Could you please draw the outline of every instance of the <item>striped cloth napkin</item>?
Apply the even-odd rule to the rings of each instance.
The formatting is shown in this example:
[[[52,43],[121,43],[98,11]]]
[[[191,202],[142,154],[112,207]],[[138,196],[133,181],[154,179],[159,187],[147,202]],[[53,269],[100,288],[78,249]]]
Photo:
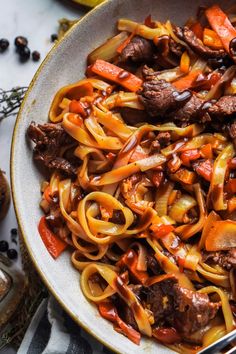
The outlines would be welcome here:
[[[17,354],[112,354],[112,352],[83,330],[65,313],[55,299],[51,296],[49,299],[43,300],[35,314],[22,342]]]

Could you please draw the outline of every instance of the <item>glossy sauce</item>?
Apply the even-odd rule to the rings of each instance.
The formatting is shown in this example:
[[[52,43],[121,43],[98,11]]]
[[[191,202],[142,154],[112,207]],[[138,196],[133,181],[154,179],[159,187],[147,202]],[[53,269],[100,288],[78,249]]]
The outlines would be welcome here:
[[[138,143],[138,139],[137,135],[134,134],[131,138],[123,148],[120,152],[119,155],[119,159],[123,158],[126,154],[132,151]]]
[[[120,72],[118,76],[118,78],[122,80],[123,79],[125,79],[129,77],[130,75],[131,74],[126,71],[124,70]]]
[[[181,92],[175,91],[173,92],[173,96],[176,102],[186,102],[192,97],[192,93],[188,90],[186,90]]]

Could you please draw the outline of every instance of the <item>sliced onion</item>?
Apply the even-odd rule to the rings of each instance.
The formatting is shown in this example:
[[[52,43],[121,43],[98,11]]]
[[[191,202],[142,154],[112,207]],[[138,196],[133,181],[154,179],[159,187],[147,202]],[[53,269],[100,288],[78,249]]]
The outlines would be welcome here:
[[[217,210],[226,210],[227,208],[227,204],[224,199],[224,187],[225,177],[228,166],[228,161],[232,158],[234,157],[235,152],[234,148],[232,144],[228,144],[225,148],[217,157],[214,163],[213,170],[210,187],[208,195],[208,203],[212,203],[214,209]]]
[[[155,209],[157,212],[158,216],[162,217],[163,216],[167,215],[168,211],[168,200],[171,193],[174,187],[174,184],[171,182],[166,182],[162,187],[157,190],[155,201]]]
[[[114,59],[118,54],[116,50],[128,37],[128,36],[127,32],[120,32],[119,34],[109,39],[103,44],[97,48],[88,55],[88,62],[89,64],[93,64],[97,59],[102,59],[106,61],[110,61]]]
[[[179,66],[178,67],[174,67],[176,68],[161,71],[154,76],[159,80],[164,80],[168,82],[171,82],[183,76],[184,74],[185,73],[181,72]]]
[[[193,186],[198,204],[199,208],[199,213],[200,213],[198,222],[194,224],[182,225],[175,229],[176,233],[180,235],[182,240],[187,240],[198,232],[201,231],[205,223],[206,217],[207,217],[206,212],[207,214],[206,209],[205,202],[201,188],[199,183],[197,183],[193,185]]]
[[[205,99],[207,100],[214,99],[219,99],[222,93],[222,91],[226,84],[230,82],[233,78],[235,76],[236,70],[236,65],[233,65],[228,68],[220,79],[211,89],[208,93]]]
[[[232,248],[236,247],[236,222],[234,221],[228,220],[224,220],[222,221],[215,221],[206,238],[205,243],[205,247],[207,251],[215,251],[228,250]]]
[[[152,40],[156,37],[158,37],[169,34],[167,29],[166,29],[164,25],[159,24],[158,28],[151,28],[145,25],[137,23],[137,22],[131,20],[125,19],[119,19],[118,22],[118,29],[122,31],[127,31],[132,33],[133,32],[140,36],[144,37],[144,38]]]
[[[187,214],[195,205],[196,207],[197,203],[195,199],[189,195],[185,194],[186,195],[182,195],[173,205],[170,209],[169,212],[169,216],[177,222],[182,223],[186,223],[190,221],[188,217],[187,218]]]
[[[211,211],[206,220],[202,233],[201,238],[199,242],[198,249],[200,250],[204,247],[205,243],[205,241],[214,222],[217,221],[221,220],[220,216],[216,213],[214,212],[216,211]]]

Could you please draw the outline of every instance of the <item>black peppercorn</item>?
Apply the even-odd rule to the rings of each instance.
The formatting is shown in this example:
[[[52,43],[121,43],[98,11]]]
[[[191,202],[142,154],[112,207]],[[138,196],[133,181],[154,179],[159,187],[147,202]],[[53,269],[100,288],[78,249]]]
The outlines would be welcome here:
[[[52,34],[51,37],[51,42],[55,42],[58,38],[58,35],[56,34]]]
[[[33,51],[32,53],[32,57],[33,61],[39,61],[40,59],[40,53],[37,51]]]
[[[4,240],[0,241],[0,252],[4,252],[8,251],[9,247],[8,242]]]
[[[18,232],[16,228],[12,228],[11,231],[12,236],[13,235],[17,235]]]
[[[1,39],[0,40],[0,52],[4,52],[9,46],[9,41],[7,39],[3,38]]]
[[[28,45],[28,41],[27,38],[26,38],[22,36],[18,36],[15,38],[15,42],[14,42],[16,47],[18,48],[16,49],[21,49],[27,46]]]
[[[7,254],[8,258],[14,260],[12,259],[16,259],[18,255],[17,251],[14,249],[8,249]]]
[[[19,50],[20,61],[22,62],[26,62],[30,57],[31,51],[30,53],[30,49],[26,46],[27,47],[24,47],[20,49]]]

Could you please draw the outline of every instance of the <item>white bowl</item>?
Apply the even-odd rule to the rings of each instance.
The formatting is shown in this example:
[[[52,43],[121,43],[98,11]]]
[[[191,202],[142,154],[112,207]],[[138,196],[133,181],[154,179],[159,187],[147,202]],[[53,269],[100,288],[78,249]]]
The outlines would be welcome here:
[[[141,345],[137,346],[123,336],[113,330],[112,324],[100,317],[96,308],[86,300],[81,291],[79,281],[80,274],[71,266],[70,255],[67,251],[55,261],[50,255],[44,245],[38,233],[37,226],[42,213],[39,207],[40,195],[40,183],[43,178],[32,159],[32,147],[26,138],[26,130],[32,119],[37,123],[47,122],[50,104],[57,90],[63,86],[83,78],[86,65],[86,57],[92,50],[101,44],[115,32],[117,20],[121,17],[130,18],[142,22],[147,15],[152,14],[153,18],[163,21],[169,19],[178,24],[183,24],[190,16],[194,16],[199,5],[211,5],[217,0],[209,1],[198,0],[192,1],[181,0],[177,1],[173,0],[166,1],[160,0],[108,0],[83,17],[76,26],[72,28],[61,42],[52,49],[40,67],[32,81],[18,115],[13,136],[11,158],[11,180],[15,209],[18,221],[24,240],[35,266],[48,288],[66,311],[70,314],[72,318],[86,330],[111,349],[120,353],[159,353],[171,353],[172,351],[152,340],[142,338]],[[224,8],[232,3],[232,1],[218,1]]]

